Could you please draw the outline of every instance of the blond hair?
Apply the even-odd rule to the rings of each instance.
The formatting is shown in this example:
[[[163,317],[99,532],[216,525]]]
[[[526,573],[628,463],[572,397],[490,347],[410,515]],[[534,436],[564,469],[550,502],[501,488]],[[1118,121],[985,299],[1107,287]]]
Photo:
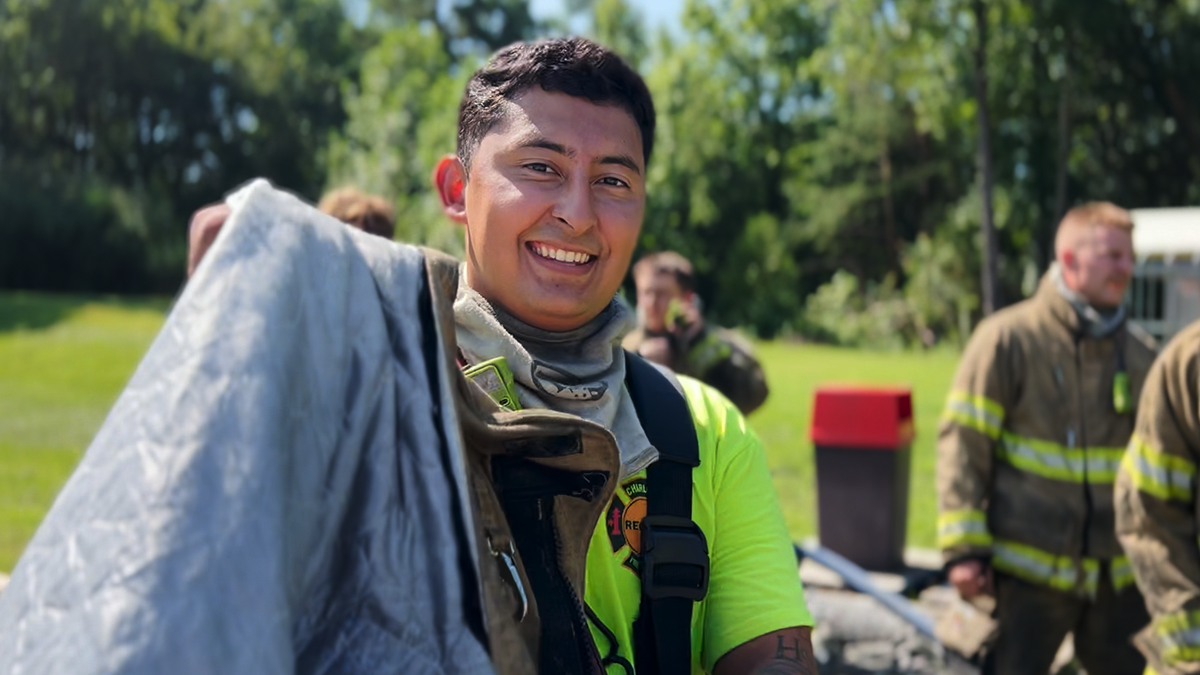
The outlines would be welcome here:
[[[1097,227],[1112,227],[1132,231],[1134,224],[1130,212],[1110,202],[1091,202],[1073,208],[1067,212],[1059,224],[1055,240],[1055,255],[1061,257],[1064,251],[1072,249],[1084,234]]]
[[[393,207],[381,197],[364,193],[352,187],[343,187],[324,194],[318,205],[319,210],[365,232],[389,239],[394,238],[395,224]]]

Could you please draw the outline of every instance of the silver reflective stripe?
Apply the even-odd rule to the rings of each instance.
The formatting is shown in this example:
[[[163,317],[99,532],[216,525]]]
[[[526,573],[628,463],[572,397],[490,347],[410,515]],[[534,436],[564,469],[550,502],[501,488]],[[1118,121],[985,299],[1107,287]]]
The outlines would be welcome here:
[[[1190,494],[1192,478],[1190,474],[1151,463],[1145,455],[1139,452],[1130,452],[1130,457],[1139,473],[1149,478],[1158,484],[1168,488],[1173,492],[1177,491],[1186,494]]]
[[[1028,463],[1044,467],[1054,473],[1062,474],[1063,479],[1082,475],[1085,463],[1081,457],[1070,457],[1063,452],[1049,449],[1038,449],[1024,440],[1012,435],[1005,435],[1003,442],[1004,450],[1011,455]]]
[[[988,530],[985,522],[972,519],[964,519],[954,522],[943,523],[939,528],[939,534],[946,536],[952,536],[970,534],[988,534]]]
[[[947,404],[947,409],[954,412],[982,422],[987,426],[998,431],[1001,427],[1003,420],[985,409],[976,406],[966,400],[952,398]]]
[[[1028,557],[1004,544],[997,543],[993,553],[994,559],[1013,568],[1023,570],[1033,577],[1040,579],[1050,579],[1054,577],[1056,572],[1054,565]]]

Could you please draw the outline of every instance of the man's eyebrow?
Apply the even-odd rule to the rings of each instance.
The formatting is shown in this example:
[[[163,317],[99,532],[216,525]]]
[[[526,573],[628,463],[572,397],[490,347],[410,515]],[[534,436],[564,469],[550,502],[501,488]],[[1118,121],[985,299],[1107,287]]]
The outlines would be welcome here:
[[[539,134],[533,134],[521,140],[517,146],[519,148],[542,148],[569,157],[574,157],[575,151],[559,143],[553,141]]]
[[[626,154],[604,156],[598,160],[598,164],[614,164],[624,166],[632,170],[640,176],[642,172],[635,160],[630,156]]]
[[[533,133],[518,142],[517,148],[541,148],[560,154],[572,159],[576,154],[574,150],[560,143],[551,140],[537,133]],[[613,164],[628,167],[640,176],[641,171],[636,161],[628,154],[602,156],[596,163],[601,164]]]

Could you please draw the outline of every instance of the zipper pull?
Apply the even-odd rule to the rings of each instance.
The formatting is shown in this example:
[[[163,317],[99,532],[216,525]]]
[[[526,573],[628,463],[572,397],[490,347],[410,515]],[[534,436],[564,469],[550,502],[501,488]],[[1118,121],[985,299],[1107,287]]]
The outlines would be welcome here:
[[[1075,433],[1073,429],[1067,429],[1067,446],[1071,449],[1075,448]]]
[[[1055,364],[1053,371],[1056,382],[1060,388],[1064,386],[1064,375],[1060,364]]]
[[[515,564],[515,557],[516,553],[514,543],[510,540],[507,547],[497,552],[493,546],[492,538],[488,537],[488,546],[490,554],[497,560],[502,563],[501,569],[508,582],[513,586],[517,593],[518,604],[513,618],[519,623],[523,621],[527,614],[529,606],[528,597]]]

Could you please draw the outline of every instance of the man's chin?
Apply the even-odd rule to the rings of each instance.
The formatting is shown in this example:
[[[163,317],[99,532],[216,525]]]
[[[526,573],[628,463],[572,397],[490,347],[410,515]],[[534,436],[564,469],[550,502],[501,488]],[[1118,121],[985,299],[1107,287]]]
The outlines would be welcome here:
[[[552,332],[564,332],[576,329],[586,324],[600,314],[607,305],[603,305],[598,309],[585,309],[577,305],[568,305],[558,306],[556,302],[534,306],[526,305],[523,312],[517,318],[533,327]]]

